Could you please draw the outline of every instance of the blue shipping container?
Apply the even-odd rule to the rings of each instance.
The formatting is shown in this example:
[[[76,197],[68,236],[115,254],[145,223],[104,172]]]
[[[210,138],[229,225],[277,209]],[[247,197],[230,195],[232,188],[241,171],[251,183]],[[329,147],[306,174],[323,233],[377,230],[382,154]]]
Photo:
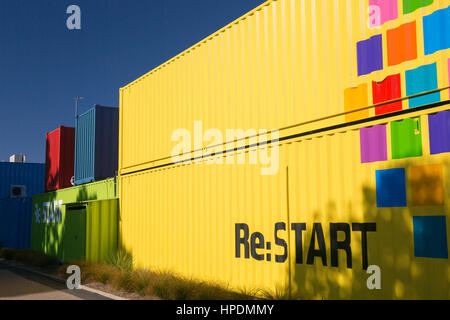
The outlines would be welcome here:
[[[0,162],[0,200],[5,199],[10,197],[11,190],[11,186],[26,186],[26,197],[31,197],[34,195],[44,193],[45,175],[45,164],[27,163]]]
[[[119,123],[119,109],[117,108],[95,105],[94,107],[76,118],[75,159],[75,185],[79,185],[108,178],[115,176],[118,168],[118,145]]]
[[[32,198],[15,198],[13,199],[8,199],[0,200],[0,243],[2,243],[3,247],[10,248],[26,249],[30,248],[31,238],[31,232]]]

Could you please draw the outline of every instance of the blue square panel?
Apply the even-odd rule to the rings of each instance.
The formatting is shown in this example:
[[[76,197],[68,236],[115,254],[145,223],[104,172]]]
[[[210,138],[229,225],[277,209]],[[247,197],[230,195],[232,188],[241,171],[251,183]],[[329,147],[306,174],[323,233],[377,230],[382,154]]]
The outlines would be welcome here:
[[[441,50],[444,50],[450,48],[450,5],[449,7],[436,11],[430,15],[423,17],[424,43],[425,55],[429,55]]]
[[[437,63],[433,63],[433,64],[421,66],[421,67],[412,70],[408,70],[405,72],[406,80],[406,95],[411,96],[438,89]],[[409,99],[409,108],[412,108],[426,105],[438,102],[440,102],[441,98],[440,92],[435,92],[437,93],[433,93]]]
[[[448,259],[447,235],[446,226],[446,216],[415,216],[413,219],[414,245],[414,253],[416,257]]]
[[[376,170],[376,185],[377,203],[377,207],[407,207],[406,196],[405,169],[403,168],[394,168],[396,169],[380,170]]]

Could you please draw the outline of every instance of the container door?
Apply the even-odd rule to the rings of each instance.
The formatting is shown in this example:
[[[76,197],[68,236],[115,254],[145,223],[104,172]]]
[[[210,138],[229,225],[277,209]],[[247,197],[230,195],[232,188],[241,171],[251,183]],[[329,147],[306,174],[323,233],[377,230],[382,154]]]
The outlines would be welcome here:
[[[64,223],[63,238],[63,260],[66,262],[74,262],[85,259],[86,245],[86,206],[75,206],[69,207],[69,205],[66,209],[66,218]]]

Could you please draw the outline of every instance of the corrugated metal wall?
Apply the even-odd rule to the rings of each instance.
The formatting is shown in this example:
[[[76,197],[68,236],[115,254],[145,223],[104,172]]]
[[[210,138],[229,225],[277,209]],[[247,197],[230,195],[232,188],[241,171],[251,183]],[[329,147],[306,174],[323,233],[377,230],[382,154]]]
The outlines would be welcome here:
[[[60,234],[58,234],[59,241],[58,258],[61,260],[71,264],[86,259],[86,222],[87,218],[86,211],[86,205],[82,203],[78,203],[76,204],[64,205],[65,209],[65,213],[62,225],[62,230]]]
[[[83,185],[34,196],[33,203],[31,229],[32,236],[31,243],[31,248],[40,251],[62,258],[63,253],[62,248],[62,241],[64,233],[64,224],[66,212],[66,204],[72,204],[83,203],[89,201],[113,199],[117,198],[118,190],[116,178]]]
[[[261,128],[270,129],[282,128],[376,103],[449,86],[448,61],[450,57],[446,21],[450,11],[447,0],[423,3],[413,10],[403,6],[403,1],[390,1],[382,2],[374,0],[358,1],[350,0],[318,1],[274,0],[269,1],[147,74],[121,89],[121,124],[120,171],[124,174],[170,162],[170,154],[174,144],[171,140],[173,131],[182,127],[193,133],[194,120],[201,120],[205,129]],[[338,117],[337,122],[356,120],[398,108],[396,105]],[[400,103],[404,109],[419,104],[426,104],[449,97],[448,91]],[[368,8],[376,3],[381,6],[381,19],[375,19]],[[281,130],[280,136],[288,135],[290,130]],[[316,123],[316,129],[324,123]],[[374,27],[369,28],[371,21]]]
[[[75,128],[60,126],[59,128],[46,135],[46,158],[45,181],[45,192],[53,191],[65,188],[72,187],[71,180],[74,174],[74,164],[75,142]]]
[[[96,106],[97,110],[96,121],[96,140],[95,169],[95,180],[103,179],[117,176],[118,164],[119,132],[119,108]]]
[[[25,249],[30,247],[31,223],[31,218],[32,198],[18,198],[16,199],[8,199],[0,200],[0,241],[4,247],[13,248]]]
[[[111,199],[113,200],[108,200],[89,202],[87,206],[86,235],[86,260],[93,262],[106,261],[111,255],[115,253],[118,247],[119,211],[119,203],[118,199]]]
[[[117,251],[118,239],[118,200],[116,199],[98,201],[82,202],[68,205],[65,209],[64,229],[61,235],[62,240],[60,252],[58,256],[65,262],[74,262],[83,260],[93,262],[107,261],[108,258]]]
[[[27,189],[27,197],[31,197],[36,194],[44,193],[45,164],[23,163],[18,163],[0,162],[0,199],[8,198],[10,194],[11,185],[24,185]]]
[[[261,165],[180,165],[146,171],[121,177],[121,201],[122,245],[133,255],[137,267],[170,270],[205,280],[218,281],[236,288],[259,288],[274,290],[278,287],[288,288],[306,299],[450,299],[448,247],[450,188],[450,153],[430,153],[430,138],[433,142],[428,115],[448,109],[448,105],[422,111],[418,111],[352,126],[328,130],[281,142],[278,175],[261,176]],[[409,128],[407,134],[420,137],[421,155],[393,160],[393,151],[397,148],[394,135],[396,125],[404,120],[420,118],[421,129]],[[375,135],[385,142],[369,142],[373,146],[379,145],[386,157],[377,153],[378,160],[366,161],[365,130],[382,129]],[[381,269],[381,290],[368,290],[366,283],[369,276],[365,269],[370,265],[378,265]],[[429,220],[437,219],[442,222],[437,229],[429,228],[425,231],[420,228],[420,219]],[[248,227],[247,248],[236,239],[245,236],[244,224]],[[347,238],[350,252],[340,249]],[[426,248],[422,253],[420,248],[424,243]],[[440,247],[438,255],[432,251]],[[241,255],[238,259],[236,245]]]
[[[119,112],[118,108],[105,107],[97,105],[77,118],[75,161],[75,184],[78,185],[115,176],[118,168],[118,138]]]
[[[449,93],[450,33],[446,32],[450,9],[448,1],[365,1],[273,0],[266,3],[154,70],[121,89],[121,108],[119,170],[121,209],[121,243],[133,256],[138,268],[160,268],[236,287],[274,289],[284,287],[307,299],[450,299],[448,248],[450,176],[449,141]],[[225,133],[226,129],[280,129],[280,156],[278,173],[270,176],[261,175],[262,165],[239,164],[171,164],[171,150],[178,143],[170,140],[175,129],[186,129],[194,139],[194,123],[202,120],[203,131],[213,128]],[[366,269],[370,264],[381,267],[381,290],[368,290]],[[203,150],[209,141],[202,140]]]
[[[75,184],[77,185],[94,181],[95,173],[95,133],[96,127],[95,123],[96,119],[96,111],[94,107],[83,114],[78,116],[76,120],[75,156],[75,163],[74,167],[75,173]]]

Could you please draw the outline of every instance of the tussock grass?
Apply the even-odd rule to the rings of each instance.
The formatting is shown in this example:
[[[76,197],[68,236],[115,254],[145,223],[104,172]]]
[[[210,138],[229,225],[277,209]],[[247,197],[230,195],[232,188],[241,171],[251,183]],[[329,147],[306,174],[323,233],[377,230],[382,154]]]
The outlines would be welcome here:
[[[123,270],[131,271],[133,268],[133,259],[131,255],[127,251],[122,249],[118,249],[117,251],[109,255],[106,261],[106,263],[115,267],[125,269]]]
[[[130,270],[121,266],[114,266],[109,263],[98,263],[78,262],[81,269],[82,283],[86,284],[96,282],[111,286],[116,290],[123,291],[129,293],[135,293],[141,296],[156,297],[167,300],[246,300],[255,299],[254,296],[246,292],[237,292],[211,282],[204,282],[198,281],[167,272],[143,270]],[[60,268],[61,275],[65,272],[65,267]]]
[[[271,291],[265,290],[260,291],[260,295],[263,299],[270,300],[300,300],[301,298],[297,292],[291,292],[290,288],[288,287],[281,287],[279,286],[275,288],[275,291]]]
[[[275,292],[256,290],[243,290],[237,291],[217,283],[204,281],[200,281],[173,273],[155,270],[133,270],[133,259],[127,252],[120,250],[110,256],[105,263],[96,263],[81,261],[59,266],[58,274],[64,278],[69,276],[66,272],[68,266],[74,264],[81,268],[82,284],[99,283],[109,286],[118,291],[137,294],[143,297],[156,297],[167,300],[253,300],[258,299],[277,300],[300,299],[296,294],[291,294],[287,288],[276,288]],[[3,247],[0,251],[0,256],[7,260],[17,261],[27,265],[43,268],[52,268],[59,265],[57,258],[32,250],[7,249]]]

